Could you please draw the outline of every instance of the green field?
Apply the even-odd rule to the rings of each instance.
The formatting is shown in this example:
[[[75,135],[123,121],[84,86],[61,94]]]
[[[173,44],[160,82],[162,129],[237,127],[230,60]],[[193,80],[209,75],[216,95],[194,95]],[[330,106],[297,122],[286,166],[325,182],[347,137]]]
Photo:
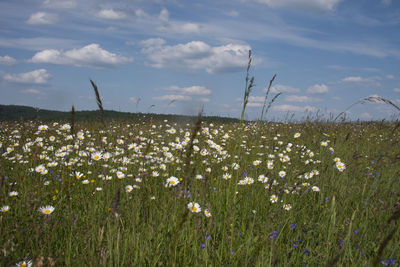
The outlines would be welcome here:
[[[0,195],[0,266],[28,265],[43,266],[344,266],[383,266],[398,264],[400,252],[399,218],[400,214],[400,129],[396,123],[225,123],[178,123],[165,120],[145,121],[138,120],[129,122],[75,123],[72,128],[64,123],[16,122],[0,122]]]

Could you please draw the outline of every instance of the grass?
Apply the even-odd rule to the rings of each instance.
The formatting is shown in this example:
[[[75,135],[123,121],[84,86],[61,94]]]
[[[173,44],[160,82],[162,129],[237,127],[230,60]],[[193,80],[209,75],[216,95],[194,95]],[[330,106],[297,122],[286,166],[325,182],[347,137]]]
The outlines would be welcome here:
[[[399,128],[393,123],[314,123],[292,124],[256,123],[215,124],[201,122],[200,118],[194,127],[186,123],[154,122],[107,122],[107,129],[100,122],[84,123],[74,122],[74,136],[68,127],[60,123],[47,124],[47,130],[38,130],[39,122],[1,122],[0,191],[0,207],[10,206],[7,212],[0,212],[0,249],[2,266],[11,266],[30,261],[38,266],[222,266],[336,266],[381,266],[399,262],[400,236],[398,231],[400,202]],[[166,187],[166,179],[172,176],[182,180],[175,186]],[[202,212],[191,212],[187,207],[190,202],[199,203]],[[54,206],[54,211],[47,215],[39,212],[39,208],[46,205]],[[336,167],[335,158],[346,167],[341,171]],[[263,183],[257,179],[263,174],[270,179]],[[38,172],[34,169],[42,164],[47,171]],[[95,161],[96,152],[102,153],[103,158]],[[271,195],[278,197],[278,201],[272,204]],[[237,184],[247,177],[255,180],[247,179],[244,185]],[[282,171],[287,173],[282,179],[278,174]],[[268,167],[268,161],[273,161],[273,168]],[[222,177],[226,174],[232,175],[227,180]],[[211,217],[204,215],[207,208]],[[14,190],[18,196],[9,196]],[[195,178],[199,174],[203,179]]]

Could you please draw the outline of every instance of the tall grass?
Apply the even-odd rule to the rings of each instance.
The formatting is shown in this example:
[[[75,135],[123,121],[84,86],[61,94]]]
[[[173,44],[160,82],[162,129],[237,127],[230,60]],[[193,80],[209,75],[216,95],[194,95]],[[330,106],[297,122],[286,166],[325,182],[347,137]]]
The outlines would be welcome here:
[[[11,266],[25,261],[50,266],[219,266],[224,265],[239,266],[357,266],[390,264],[399,261],[400,239],[398,229],[400,185],[398,160],[400,148],[399,128],[390,123],[347,123],[262,124],[252,123],[224,124],[206,124],[199,119],[195,126],[169,122],[154,122],[106,123],[109,127],[100,131],[95,124],[75,122],[76,138],[68,139],[69,132],[60,129],[61,124],[50,124],[47,130],[38,130],[39,122],[13,123],[1,122],[0,193],[0,207],[9,206],[9,211],[0,213],[0,256],[2,266]],[[176,187],[165,187],[165,180],[172,176],[183,179]],[[47,216],[37,210],[43,205],[52,205],[56,210]],[[198,203],[203,210],[199,213],[189,212],[188,202]],[[339,172],[334,158],[340,158],[347,168]],[[43,174],[34,169],[42,163],[49,172]],[[97,160],[90,157],[97,151],[101,151],[104,158]],[[254,183],[239,185],[246,178],[254,178]],[[270,179],[265,183],[256,180],[263,174]],[[272,194],[278,197],[278,202],[271,203]],[[286,155],[291,159],[285,162],[279,160]],[[104,147],[112,154],[106,159]],[[287,173],[282,179],[278,174],[281,170]],[[190,180],[183,191],[179,186]],[[18,196],[9,196],[12,191],[18,191]],[[273,169],[267,167],[272,159],[274,163]],[[286,211],[283,206],[289,204],[292,208]],[[212,217],[204,216],[206,208]],[[168,147],[172,157],[162,148]],[[51,167],[50,162],[58,162],[57,166]],[[231,178],[224,179],[224,174],[230,174]],[[206,149],[209,154],[202,154],[202,149]],[[301,133],[296,139],[294,133]],[[310,175],[316,169],[318,174]]]

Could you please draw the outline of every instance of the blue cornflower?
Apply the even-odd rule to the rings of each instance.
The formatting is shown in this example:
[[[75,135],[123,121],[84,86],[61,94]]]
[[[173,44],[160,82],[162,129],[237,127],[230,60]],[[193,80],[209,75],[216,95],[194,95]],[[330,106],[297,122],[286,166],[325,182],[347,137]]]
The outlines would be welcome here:
[[[201,249],[205,249],[206,248],[206,244],[204,242],[201,247],[203,248]]]
[[[309,255],[310,253],[311,252],[307,249],[305,249],[304,252],[304,254]]]
[[[344,242],[344,240],[342,240],[339,242],[339,246],[342,247]]]
[[[205,238],[206,236],[206,239],[210,239],[210,235],[206,234]]]
[[[292,230],[295,230],[296,228],[296,224],[291,223],[290,226]]]

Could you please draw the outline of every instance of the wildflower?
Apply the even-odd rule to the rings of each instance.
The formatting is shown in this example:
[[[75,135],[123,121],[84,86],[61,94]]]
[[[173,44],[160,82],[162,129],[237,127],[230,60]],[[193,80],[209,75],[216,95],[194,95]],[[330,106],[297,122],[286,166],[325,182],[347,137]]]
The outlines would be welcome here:
[[[130,192],[133,190],[133,186],[132,185],[129,185],[125,186],[125,191],[129,193]]]
[[[207,208],[204,212],[204,213],[207,218],[212,217],[212,216],[208,209]]]
[[[196,213],[202,212],[201,211],[201,209],[199,204],[194,202],[190,202],[187,206],[190,211]]]
[[[89,184],[89,180],[86,179],[82,181],[82,184]]]
[[[116,174],[119,179],[123,179],[125,176],[126,175],[122,172],[120,171],[119,170]]]
[[[21,261],[15,264],[16,267],[32,267],[33,265],[32,260],[24,260],[22,261]]]
[[[336,168],[341,172],[342,172],[346,169],[345,164],[339,161],[337,162],[336,163]]]
[[[253,184],[254,183],[254,179],[250,177],[246,177],[244,180],[245,183],[248,184]]]
[[[197,174],[195,177],[195,179],[200,180],[204,179],[202,178],[204,177],[200,174]]]
[[[9,191],[9,196],[12,197],[18,196],[18,192],[16,191],[11,191],[10,193]]]
[[[259,160],[255,160],[254,162],[253,160],[253,165],[256,166],[257,166],[262,162]]]
[[[7,205],[2,207],[1,206],[0,211],[4,213],[9,211],[10,207]]]
[[[320,190],[317,186],[313,186],[312,189],[314,192],[319,192]]]
[[[176,186],[179,183],[179,179],[173,176],[172,176],[166,180],[165,188],[166,187]]]
[[[286,172],[284,171],[280,171],[279,174],[280,177],[283,178],[286,176]]]
[[[158,177],[159,176],[159,172],[155,171],[153,171],[152,174],[153,177]]]
[[[225,172],[222,176],[223,179],[227,180],[231,178],[231,174],[226,173]]]
[[[38,128],[39,131],[44,131],[48,129],[48,126],[46,125],[40,125]]]
[[[267,183],[268,181],[268,177],[265,177],[265,175],[259,175],[258,180],[259,181],[263,183]]]
[[[297,133],[294,134],[294,138],[297,138],[301,136],[301,134],[297,132]]]
[[[276,203],[278,199],[279,198],[275,195],[273,195],[270,197],[270,201],[273,203]]]
[[[55,208],[53,206],[47,205],[48,206],[43,206],[39,208],[39,211],[43,214],[49,215],[50,214],[54,211]]]
[[[100,160],[102,158],[102,154],[100,152],[96,152],[92,154],[92,159],[96,161]]]
[[[283,205],[283,208],[288,211],[292,208],[291,204],[287,204]]]
[[[37,166],[35,169],[36,172],[41,173],[47,168],[43,167],[45,166],[41,164],[42,165]]]

